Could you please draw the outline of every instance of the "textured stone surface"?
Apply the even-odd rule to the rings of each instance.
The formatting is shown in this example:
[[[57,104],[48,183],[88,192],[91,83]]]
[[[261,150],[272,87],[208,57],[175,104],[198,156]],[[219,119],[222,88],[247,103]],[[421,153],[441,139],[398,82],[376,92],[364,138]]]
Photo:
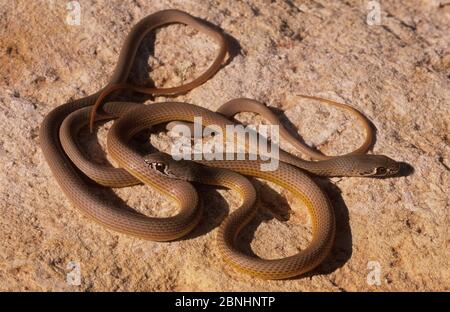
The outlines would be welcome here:
[[[81,1],[81,25],[67,25],[66,1],[0,1],[0,164],[1,168],[0,203],[0,290],[265,290],[297,291],[384,290],[450,290],[449,253],[449,191],[450,6],[443,1],[381,2],[381,24],[369,26],[365,21],[370,10],[366,1],[142,1]],[[106,84],[116,62],[122,41],[134,23],[146,15],[164,8],[179,8],[219,26],[233,39],[231,61],[206,84],[176,99],[214,109],[226,101],[238,97],[251,97],[285,112],[283,123],[289,121],[306,141],[328,154],[341,154],[358,146],[362,139],[353,119],[338,111],[298,97],[298,93],[322,96],[349,103],[366,114],[378,129],[374,151],[411,164],[416,172],[406,177],[386,180],[347,178],[318,181],[333,201],[337,215],[337,239],[331,255],[320,268],[305,278],[282,281],[261,281],[239,273],[222,263],[214,243],[217,226],[229,210],[237,207],[239,200],[236,193],[204,187],[200,188],[207,204],[204,221],[190,238],[170,243],[149,242],[108,231],[85,218],[68,202],[53,178],[38,145],[38,125],[50,110],[70,99],[93,93]],[[290,255],[306,245],[309,237],[308,216],[302,205],[285,192],[261,183],[257,186],[263,189],[258,218],[244,234],[243,247],[251,247],[258,255],[269,258]],[[133,78],[136,83],[145,83],[149,75],[158,85],[170,86],[195,77],[213,58],[215,46],[207,38],[186,27],[174,25],[157,32],[154,54],[136,61]],[[174,212],[172,205],[146,186],[114,191],[131,206],[154,215]],[[81,265],[81,285],[76,287],[65,282],[71,260]],[[289,207],[293,209],[290,220],[284,223],[273,217]],[[95,154],[101,154],[95,140],[85,138],[84,145]],[[163,145],[170,141],[164,134],[156,134],[153,139]],[[99,133],[100,145],[104,144],[105,126]],[[148,56],[150,41],[139,54]],[[260,120],[246,115],[248,121]],[[147,62],[153,70],[147,74]]]

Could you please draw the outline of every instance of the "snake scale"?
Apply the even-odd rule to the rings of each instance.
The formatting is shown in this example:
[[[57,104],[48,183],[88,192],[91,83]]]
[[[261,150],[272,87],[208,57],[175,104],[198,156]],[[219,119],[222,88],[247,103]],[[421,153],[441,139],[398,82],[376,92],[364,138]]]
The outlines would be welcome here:
[[[362,114],[349,106],[328,100],[308,96],[304,97],[323,101],[351,112],[361,123],[366,131],[366,139],[358,149],[346,155],[331,157],[318,153],[296,139],[280,125],[276,116],[264,105],[249,99],[236,99],[225,104],[216,112],[187,103],[169,102],[147,105],[125,102],[101,102],[112,92],[123,88],[153,95],[176,95],[184,93],[205,82],[219,70],[227,52],[226,40],[222,34],[208,25],[184,12],[173,10],[166,10],[149,15],[133,27],[124,43],[114,72],[108,84],[103,89],[92,95],[66,103],[52,110],[45,118],[40,128],[40,142],[43,153],[56,180],[73,205],[91,219],[113,230],[146,239],[161,241],[173,240],[189,233],[201,219],[202,211],[198,194],[190,182],[196,182],[227,187],[238,192],[242,198],[241,206],[231,213],[218,228],[217,245],[225,261],[243,272],[265,279],[279,279],[293,277],[309,271],[319,265],[328,254],[334,241],[335,221],[333,207],[325,194],[306,173],[325,176],[388,176],[398,173],[400,164],[384,155],[365,155],[374,137],[369,124]],[[227,125],[234,124],[232,117],[243,110],[262,114],[271,123],[279,125],[281,137],[315,161],[305,161],[280,149],[278,168],[272,171],[260,171],[261,160],[205,160],[199,161],[175,160],[169,155],[161,152],[143,155],[129,146],[129,141],[141,131],[158,124],[176,121],[193,123],[195,117],[201,116],[205,126],[216,125],[225,130]],[[182,86],[170,88],[147,88],[129,84],[127,80],[139,45],[148,32],[169,23],[182,23],[208,35],[218,43],[219,50],[213,63],[201,76]],[[248,255],[235,246],[239,234],[255,215],[256,190],[245,176],[252,176],[273,182],[288,190],[304,202],[311,216],[313,237],[308,246],[295,255],[285,258],[269,260]],[[179,209],[176,215],[164,218],[149,217],[136,212],[115,207],[99,196],[94,194],[77,169],[98,183],[110,187],[122,187],[145,182],[176,202]],[[117,118],[108,134],[107,149],[120,168],[100,165],[90,161],[79,148],[76,139],[79,130],[97,120],[103,120]],[[101,107],[103,114],[95,116],[96,109]]]

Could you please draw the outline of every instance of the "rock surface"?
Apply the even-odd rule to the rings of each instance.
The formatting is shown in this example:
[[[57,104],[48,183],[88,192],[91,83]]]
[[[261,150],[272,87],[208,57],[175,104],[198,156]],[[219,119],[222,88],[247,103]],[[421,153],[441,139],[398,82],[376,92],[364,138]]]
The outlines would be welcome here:
[[[80,22],[77,26],[76,11],[68,11],[66,1],[0,1],[0,143],[1,174],[0,195],[0,290],[120,290],[265,291],[450,290],[449,205],[450,27],[450,3],[443,1],[381,2],[380,19],[367,23],[367,16],[378,12],[366,1],[150,1],[81,1]],[[52,176],[39,147],[38,129],[43,117],[52,109],[68,100],[91,94],[106,84],[117,59],[123,39],[134,24],[148,14],[167,8],[181,9],[220,27],[231,37],[230,61],[210,81],[176,100],[190,102],[214,110],[227,100],[239,97],[254,98],[284,113],[280,116],[286,125],[289,121],[306,142],[329,154],[341,154],[356,148],[363,138],[352,118],[337,110],[297,97],[299,93],[321,96],[349,103],[363,112],[377,128],[377,140],[372,153],[384,154],[414,166],[414,173],[408,176],[385,180],[349,178],[317,180],[333,201],[337,216],[337,238],[331,254],[321,266],[307,277],[283,281],[263,281],[236,272],[221,261],[214,240],[218,225],[228,212],[239,205],[239,197],[233,192],[205,187],[199,188],[206,204],[205,217],[198,229],[188,239],[167,243],[146,241],[111,232],[85,218],[69,203]],[[157,85],[172,86],[193,78],[205,68],[213,58],[215,46],[208,38],[184,26],[175,25],[162,28],[156,35],[154,54],[149,40],[139,55],[150,55],[135,62],[133,78],[135,83],[144,84],[151,78]],[[290,255],[306,245],[310,234],[309,218],[303,206],[283,191],[264,183],[257,183],[261,196],[258,218],[243,234],[243,248],[250,248],[261,257],[272,258]],[[167,214],[175,210],[166,199],[147,187],[139,186],[113,191],[128,204],[151,215]],[[101,160],[101,153],[96,140],[85,136],[83,145]],[[278,215],[290,206],[293,210],[288,221],[279,221]],[[157,133],[152,140],[164,145],[171,141],[166,135]],[[108,124],[100,130],[98,137],[103,148]],[[77,286],[76,274],[79,267],[81,280]],[[247,121],[259,121],[253,116],[247,116]]]

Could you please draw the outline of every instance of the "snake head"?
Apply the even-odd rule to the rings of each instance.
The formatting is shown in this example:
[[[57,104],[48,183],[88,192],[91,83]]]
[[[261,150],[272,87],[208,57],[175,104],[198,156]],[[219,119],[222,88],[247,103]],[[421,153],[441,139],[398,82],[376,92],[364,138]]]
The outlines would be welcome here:
[[[355,176],[368,177],[387,177],[395,175],[399,173],[400,167],[400,163],[386,156],[382,155],[357,155],[355,156],[351,156],[353,161],[352,171]]]
[[[176,178],[176,176],[171,173],[169,167],[168,163],[164,162],[166,161],[152,160],[144,159],[145,163],[153,170],[158,173],[172,178]]]
[[[148,155],[144,157],[144,161],[150,169],[156,173],[170,178],[187,181],[196,181],[196,177],[198,176],[199,164],[196,164],[195,162],[183,160],[175,160],[171,155],[161,152],[156,152]]]

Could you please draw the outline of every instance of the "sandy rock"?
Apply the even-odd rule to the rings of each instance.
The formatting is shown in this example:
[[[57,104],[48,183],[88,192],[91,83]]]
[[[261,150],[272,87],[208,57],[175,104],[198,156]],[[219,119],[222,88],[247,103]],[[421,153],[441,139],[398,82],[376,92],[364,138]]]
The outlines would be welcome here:
[[[188,1],[81,1],[81,21],[77,26],[64,1],[1,1],[0,6],[0,143],[1,176],[0,185],[0,290],[220,290],[265,291],[450,290],[449,213],[450,19],[450,6],[441,1],[424,1],[395,3],[382,1],[380,23],[368,26],[367,17],[371,10],[365,1]],[[415,172],[409,176],[386,180],[350,178],[318,180],[333,202],[337,216],[337,239],[329,258],[308,277],[284,281],[263,281],[238,273],[222,262],[215,244],[217,227],[229,211],[237,207],[240,198],[235,193],[202,186],[201,191],[207,204],[204,220],[188,239],[167,243],[145,241],[110,231],[86,219],[68,202],[52,175],[39,147],[38,129],[43,118],[49,111],[67,101],[93,93],[106,84],[116,62],[121,45],[130,28],[144,16],[166,8],[181,9],[221,27],[232,39],[230,61],[210,81],[176,100],[189,102],[214,110],[227,100],[239,97],[255,98],[280,112],[280,118],[310,144],[330,155],[342,154],[357,147],[363,137],[353,119],[338,110],[298,97],[299,93],[321,96],[349,103],[363,112],[377,128],[377,140],[373,151],[412,164]],[[152,79],[156,85],[173,86],[193,78],[205,69],[214,56],[215,46],[210,39],[184,26],[172,25],[157,31],[154,54],[150,49],[151,41],[141,47],[133,72],[133,82],[143,84]],[[271,258],[290,255],[306,245],[310,236],[309,218],[302,204],[284,191],[261,181],[257,186],[261,195],[258,217],[243,235],[243,245],[262,257]],[[151,215],[165,215],[175,211],[171,203],[145,185],[113,191],[129,205]],[[84,133],[83,146],[101,161],[104,157],[98,145],[103,146],[108,124],[99,131],[98,140]],[[171,141],[169,136],[156,133],[151,140],[165,147]],[[275,218],[290,207],[292,212],[287,222]],[[81,278],[79,286],[72,278],[78,268]],[[248,122],[259,121],[256,116],[243,116]]]

